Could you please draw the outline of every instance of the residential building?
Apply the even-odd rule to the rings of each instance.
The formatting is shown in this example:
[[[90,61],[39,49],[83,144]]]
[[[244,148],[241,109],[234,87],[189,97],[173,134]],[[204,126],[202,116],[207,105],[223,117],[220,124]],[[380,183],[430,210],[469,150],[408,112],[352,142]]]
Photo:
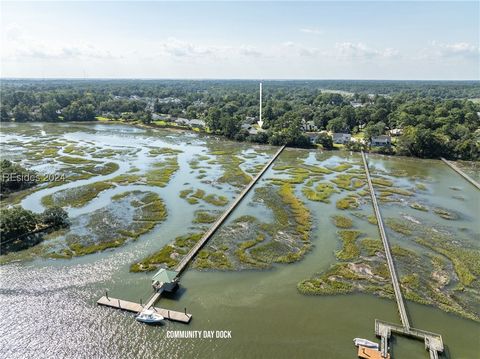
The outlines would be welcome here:
[[[403,134],[403,129],[400,128],[396,128],[389,131],[390,136],[399,136]]]
[[[379,136],[375,136],[371,138],[371,145],[374,146],[390,146],[391,144],[391,137],[387,135],[381,135]]]
[[[304,120],[306,119],[302,119],[302,123],[301,127],[303,131],[307,132],[318,131],[318,129],[313,120],[307,121]]]
[[[351,134],[345,133],[334,133],[331,135],[334,144],[344,144],[351,141]]]

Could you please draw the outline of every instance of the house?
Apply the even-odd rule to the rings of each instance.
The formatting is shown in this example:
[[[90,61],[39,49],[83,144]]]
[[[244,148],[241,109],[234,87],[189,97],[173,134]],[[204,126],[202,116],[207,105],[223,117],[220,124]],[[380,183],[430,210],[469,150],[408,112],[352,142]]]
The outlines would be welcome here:
[[[247,131],[249,134],[250,135],[254,135],[258,133],[259,131],[254,127],[252,125],[247,123],[243,123],[241,126],[241,130]]]
[[[189,121],[189,125],[193,127],[204,128],[205,128],[206,124],[204,120],[196,119],[192,119],[190,120]]]
[[[351,101],[350,104],[353,108],[365,107],[367,105],[365,104],[364,104],[358,101]]]
[[[302,122],[301,127],[303,131],[308,132],[314,131],[318,131],[318,129],[313,120],[307,121],[304,120],[306,119],[302,119]]]
[[[258,121],[256,117],[247,116],[244,121],[244,123],[252,125],[253,124],[257,122]]]
[[[371,138],[371,145],[374,146],[390,146],[391,144],[391,137],[387,135],[381,135],[379,136],[375,136]]]
[[[331,135],[334,144],[344,144],[350,142],[351,138],[351,134],[345,133],[334,133]]]
[[[389,131],[390,136],[399,136],[403,134],[403,129],[400,128],[396,128]]]
[[[152,113],[152,119],[155,120],[159,120],[168,121],[170,120],[170,116],[169,115],[154,113]]]
[[[177,118],[173,121],[178,125],[183,126],[188,126],[189,124],[189,120],[185,118],[179,118],[181,117]]]

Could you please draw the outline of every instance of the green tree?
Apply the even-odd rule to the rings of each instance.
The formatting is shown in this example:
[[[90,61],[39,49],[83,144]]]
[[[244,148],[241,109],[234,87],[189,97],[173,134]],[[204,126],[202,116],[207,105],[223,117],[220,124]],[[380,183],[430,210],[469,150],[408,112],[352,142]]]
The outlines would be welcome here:
[[[0,235],[3,241],[8,241],[29,233],[36,229],[37,223],[37,216],[32,212],[24,209],[21,207],[17,206],[12,208],[5,208],[1,210],[0,223]]]
[[[60,207],[55,206],[46,209],[40,216],[40,220],[44,225],[51,226],[57,228],[68,226],[68,214],[65,210]]]
[[[317,137],[315,142],[317,143],[315,144],[320,144],[323,148],[324,149],[329,150],[333,149],[333,140],[331,136],[324,132],[321,132]]]
[[[213,107],[209,108],[208,113],[206,119],[206,123],[209,128],[212,132],[216,132],[220,130],[221,130],[222,124],[222,114],[220,109],[216,107]]]

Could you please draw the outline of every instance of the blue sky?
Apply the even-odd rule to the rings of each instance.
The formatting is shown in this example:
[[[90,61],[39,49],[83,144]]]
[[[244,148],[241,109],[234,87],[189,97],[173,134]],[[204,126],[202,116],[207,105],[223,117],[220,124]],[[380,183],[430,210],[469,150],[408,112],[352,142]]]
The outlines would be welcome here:
[[[420,2],[392,1],[374,2],[354,1],[326,2],[127,2],[9,2],[1,1],[1,77],[12,77],[209,78],[385,79],[480,79],[479,48],[479,2]]]

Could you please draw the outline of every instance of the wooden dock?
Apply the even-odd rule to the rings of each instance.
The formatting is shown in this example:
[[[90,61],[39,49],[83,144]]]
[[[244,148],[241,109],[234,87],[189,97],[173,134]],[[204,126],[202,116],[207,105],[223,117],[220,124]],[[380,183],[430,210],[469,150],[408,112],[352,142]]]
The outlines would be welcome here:
[[[225,211],[212,225],[209,229],[195,245],[190,250],[175,268],[177,275],[176,279],[179,277],[200,250],[208,241],[216,231],[224,222],[233,211],[278,157],[286,146],[282,146],[267,163],[262,169],[242,191],[229,207]],[[137,303],[122,300],[105,296],[98,300],[97,304],[138,313],[147,309],[153,309],[160,313],[164,318],[185,323],[189,322],[192,316],[191,314],[177,312],[155,307],[155,303],[159,300],[164,290],[162,286],[157,290],[155,290],[144,306]]]
[[[373,186],[366,157],[362,150],[362,157],[365,169],[367,181],[378,226],[383,245],[394,291],[402,326],[385,322],[378,320],[375,321],[375,334],[381,338],[381,349],[380,351],[382,358],[388,358],[388,342],[392,332],[401,335],[421,340],[425,342],[425,349],[429,351],[430,359],[438,359],[438,353],[444,351],[443,341],[441,335],[418,329],[412,328],[409,321],[395,267],[388,240]]]
[[[455,164],[453,162],[449,161],[442,157],[441,156],[441,160],[445,163],[451,168],[459,174],[465,179],[472,184],[478,189],[480,189],[480,184],[464,172]]]
[[[268,162],[263,168],[252,180],[247,187],[243,189],[243,190],[228,208],[224,212],[212,225],[209,229],[195,245],[191,249],[179,263],[175,269],[180,275],[199,251],[223,223],[258,181],[261,177],[278,157],[286,146],[282,146]]]
[[[389,242],[386,234],[383,222],[372,183],[367,161],[364,153],[362,150],[362,156],[371,197],[374,210],[377,221],[380,234],[382,241],[389,270],[397,304],[402,324],[407,329],[411,328],[410,327],[409,319],[406,310],[399,282],[391,253]]]
[[[97,304],[109,307],[123,310],[135,313],[140,313],[145,309],[150,308],[137,303],[110,297],[102,296],[97,302]],[[166,319],[183,323],[189,323],[192,317],[192,315],[188,313],[175,311],[152,306],[151,309],[157,312],[161,315]]]
[[[366,359],[380,359],[384,358],[386,359],[390,359],[390,355],[388,353],[386,357],[382,357],[382,356],[381,352],[375,349],[366,347],[360,345],[358,348],[358,352],[357,354],[359,358]]]

